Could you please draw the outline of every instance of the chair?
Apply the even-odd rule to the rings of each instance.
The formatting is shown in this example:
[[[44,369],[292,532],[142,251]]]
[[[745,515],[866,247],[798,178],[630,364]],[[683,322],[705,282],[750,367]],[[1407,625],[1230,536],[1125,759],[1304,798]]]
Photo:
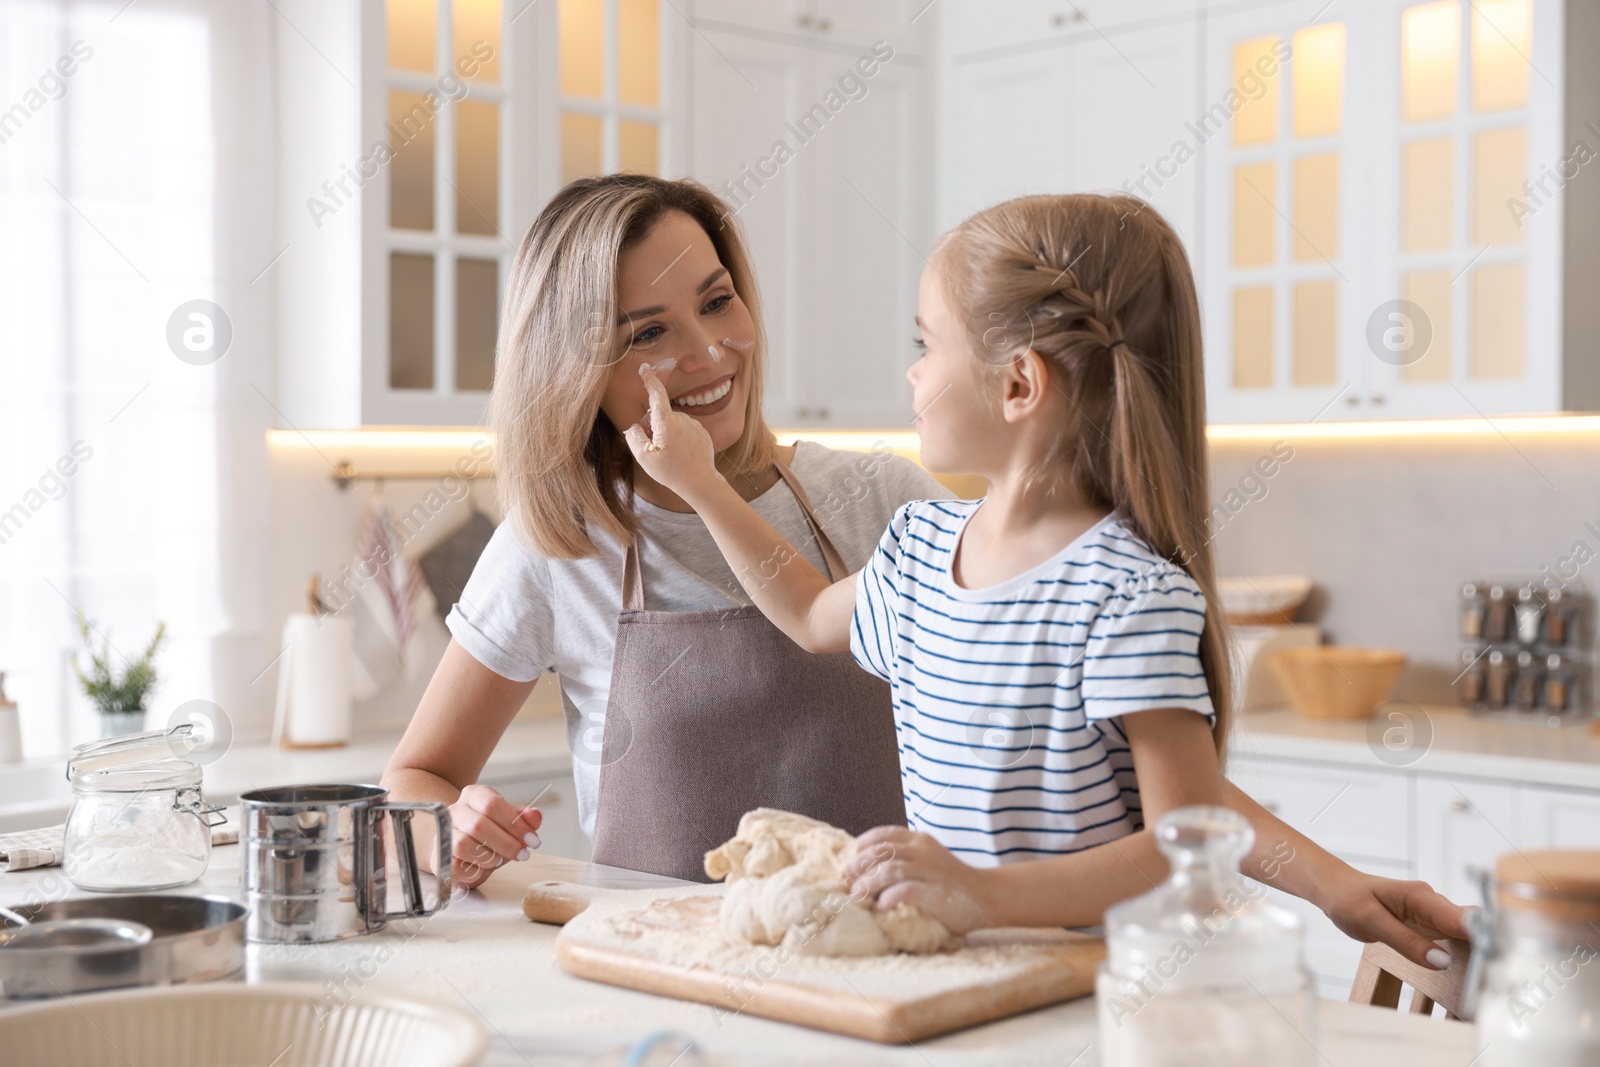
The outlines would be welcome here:
[[[1398,1009],[1402,988],[1408,984],[1413,990],[1409,1011],[1413,1014],[1431,1015],[1435,1004],[1443,1006],[1448,1020],[1461,1020],[1471,948],[1467,942],[1447,938],[1437,943],[1451,955],[1452,961],[1447,970],[1439,971],[1412,963],[1386,944],[1372,943],[1365,946],[1352,987],[1350,1002]]]

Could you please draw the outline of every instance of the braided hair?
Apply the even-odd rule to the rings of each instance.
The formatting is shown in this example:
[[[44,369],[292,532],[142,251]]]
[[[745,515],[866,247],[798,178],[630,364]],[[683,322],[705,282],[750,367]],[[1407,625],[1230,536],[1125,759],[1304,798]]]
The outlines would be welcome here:
[[[1214,735],[1221,753],[1231,710],[1226,631],[1220,611],[1207,526],[1209,494],[1200,318],[1192,272],[1180,237],[1153,207],[1133,197],[1078,194],[1024,197],[999,204],[965,220],[941,239],[934,263],[957,315],[966,325],[970,350],[997,372],[1030,349],[1040,355],[1069,404],[1057,443],[1036,477],[1050,485],[1066,482],[1083,501],[1117,510],[1144,542],[1192,575],[1210,604],[1201,641],[1201,658],[1217,719]]]

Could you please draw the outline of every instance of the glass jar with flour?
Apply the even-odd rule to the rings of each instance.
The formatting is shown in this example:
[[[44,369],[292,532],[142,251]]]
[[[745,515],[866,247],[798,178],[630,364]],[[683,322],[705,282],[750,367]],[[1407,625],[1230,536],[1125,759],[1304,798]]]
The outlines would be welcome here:
[[[1476,992],[1474,1007],[1478,1056],[1473,1059],[1474,1067],[1592,1067],[1600,1062],[1600,851],[1529,850],[1500,857],[1485,908],[1472,913],[1473,957],[1467,981],[1469,993]]]
[[[194,729],[190,723],[172,730],[130,735],[78,746],[67,767],[74,798],[65,829],[63,868],[68,879],[80,889],[107,892],[151,891],[185,885],[198,879],[209,865],[212,827],[223,822],[222,809],[206,805],[202,793],[202,767],[182,757],[181,733]]]
[[[1168,880],[1151,892],[1110,909],[1106,915],[1108,955],[1099,972],[1096,991],[1102,1067],[1187,1067],[1199,1063],[1271,1064],[1275,1067],[1310,1067],[1315,1061],[1315,1001],[1309,972],[1303,962],[1303,927],[1295,915],[1266,902],[1267,887],[1243,877],[1238,870],[1254,839],[1254,831],[1240,815],[1223,807],[1188,807],[1169,813],[1156,826],[1156,839],[1172,870]]]

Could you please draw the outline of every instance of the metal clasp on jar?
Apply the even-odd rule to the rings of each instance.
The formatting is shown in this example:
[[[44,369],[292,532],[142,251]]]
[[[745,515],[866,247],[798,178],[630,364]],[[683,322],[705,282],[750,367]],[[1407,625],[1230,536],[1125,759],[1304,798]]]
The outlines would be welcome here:
[[[185,788],[176,791],[173,804],[173,810],[192,814],[209,827],[214,828],[224,825],[227,820],[224,808],[219,806],[207,806],[199,788]],[[211,819],[216,816],[215,822]]]

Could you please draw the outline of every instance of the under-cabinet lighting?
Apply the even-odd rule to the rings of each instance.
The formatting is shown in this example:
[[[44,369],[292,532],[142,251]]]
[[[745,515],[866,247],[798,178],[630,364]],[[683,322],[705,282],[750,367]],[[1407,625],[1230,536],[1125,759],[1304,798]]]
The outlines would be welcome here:
[[[1551,415],[1368,421],[1237,424],[1218,424],[1207,427],[1208,440],[1218,443],[1265,440],[1368,440],[1373,439],[1519,437],[1541,436],[1600,437],[1600,415]],[[464,453],[483,442],[493,447],[494,433],[486,428],[422,428],[380,427],[356,430],[269,430],[267,439],[272,449],[313,450],[331,455],[357,449],[383,451],[434,450]],[[815,429],[776,429],[778,443],[786,445],[803,438],[843,450],[868,452],[884,448],[914,456],[919,450],[918,435],[910,429],[862,430]]]

